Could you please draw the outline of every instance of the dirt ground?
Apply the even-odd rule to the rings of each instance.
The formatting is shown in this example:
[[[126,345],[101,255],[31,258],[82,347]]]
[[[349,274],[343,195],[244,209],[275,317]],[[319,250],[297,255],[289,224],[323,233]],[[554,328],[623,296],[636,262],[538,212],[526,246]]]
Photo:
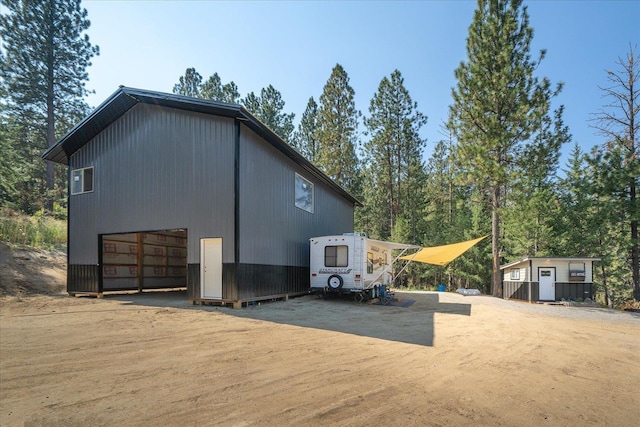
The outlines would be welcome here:
[[[189,305],[184,291],[107,296],[103,299],[67,297],[64,293],[64,266],[57,254],[34,251],[9,251],[6,245],[0,249],[0,425],[92,426],[105,425],[206,425],[253,426],[319,425],[458,426],[471,425],[516,426],[637,426],[640,415],[640,314],[595,308],[534,305],[486,297],[430,292],[399,293],[396,306],[357,304],[347,299],[322,299],[310,296],[256,305],[241,309]]]

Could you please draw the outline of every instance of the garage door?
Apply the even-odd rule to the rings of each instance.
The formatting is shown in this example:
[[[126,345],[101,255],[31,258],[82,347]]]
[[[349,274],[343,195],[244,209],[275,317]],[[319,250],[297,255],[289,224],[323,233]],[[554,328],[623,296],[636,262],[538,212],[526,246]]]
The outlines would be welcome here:
[[[103,290],[138,290],[186,287],[187,275],[187,230],[166,230],[153,232],[139,232],[105,235],[101,236]]]

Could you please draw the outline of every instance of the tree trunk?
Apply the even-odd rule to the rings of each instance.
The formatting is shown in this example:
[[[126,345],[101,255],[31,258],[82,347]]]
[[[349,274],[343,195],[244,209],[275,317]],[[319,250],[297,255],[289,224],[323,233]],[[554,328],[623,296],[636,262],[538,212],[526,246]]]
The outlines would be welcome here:
[[[499,245],[499,235],[500,230],[499,225],[499,218],[500,198],[501,194],[500,185],[496,184],[493,188],[492,195],[492,275],[491,292],[494,297],[502,297],[502,287],[500,270]]]
[[[610,306],[609,301],[609,293],[607,283],[606,271],[605,268],[604,263],[600,263],[602,278],[602,284],[604,292],[605,298],[605,304],[608,308]],[[611,308],[613,308],[612,305]]]
[[[638,236],[638,221],[635,219],[631,219],[631,238],[632,244],[631,251],[632,269],[633,291],[633,296],[636,301],[640,301],[640,256]],[[630,189],[630,203],[632,207],[632,212],[637,209],[636,200],[636,193],[635,178],[632,178]]]
[[[47,92],[46,96],[47,114],[47,148],[52,147],[55,143],[55,128],[54,105],[54,48],[55,44],[54,37],[54,26],[53,17],[54,5],[51,3],[48,10],[47,23],[49,27],[47,33],[48,41],[47,39],[46,80]],[[47,193],[45,197],[45,209],[51,213],[53,210],[53,192],[55,184],[55,171],[53,162],[47,161],[46,172],[46,185]]]
[[[629,198],[630,206],[630,211],[632,214],[630,226],[631,230],[631,253],[632,269],[633,295],[635,300],[640,301],[640,254],[638,236],[638,229],[636,193],[636,176],[632,176],[630,180]],[[628,138],[629,146],[629,161],[627,167],[633,169],[634,162],[638,162],[636,151],[636,125],[635,121],[636,115],[636,91],[634,87],[638,74],[634,73],[635,68],[633,50],[629,55],[629,73],[628,77],[629,97],[628,106],[630,114],[629,115]]]
[[[50,161],[46,161],[46,185],[47,193],[45,196],[45,209],[51,213],[53,210],[53,196],[55,184],[55,174],[54,163]],[[53,89],[51,85],[48,95],[47,93],[47,147],[50,148],[55,144],[54,118],[53,103]]]

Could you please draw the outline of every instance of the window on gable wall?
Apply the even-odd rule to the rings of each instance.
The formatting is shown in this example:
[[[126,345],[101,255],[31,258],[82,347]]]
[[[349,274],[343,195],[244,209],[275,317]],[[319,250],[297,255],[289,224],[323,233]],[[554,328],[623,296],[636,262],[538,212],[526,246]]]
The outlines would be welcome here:
[[[314,203],[314,191],[313,184],[309,181],[296,173],[295,176],[295,206],[310,213],[313,213]]]
[[[76,169],[72,171],[71,176],[71,194],[73,195],[91,192],[93,191],[93,186],[94,182],[93,177],[94,167],[88,167],[86,168]]]

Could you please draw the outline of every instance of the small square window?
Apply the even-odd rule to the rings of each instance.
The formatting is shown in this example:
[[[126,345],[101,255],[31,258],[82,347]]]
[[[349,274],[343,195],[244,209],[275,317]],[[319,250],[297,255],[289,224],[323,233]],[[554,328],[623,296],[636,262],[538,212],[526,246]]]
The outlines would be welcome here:
[[[310,213],[313,213],[314,197],[314,191],[313,184],[309,181],[296,173],[295,176],[295,206]]]
[[[520,269],[518,268],[512,268],[510,271],[510,279],[513,280],[520,280]]]
[[[73,195],[91,192],[93,191],[93,177],[94,167],[87,167],[89,168],[76,169],[72,171],[71,176],[71,194]]]

